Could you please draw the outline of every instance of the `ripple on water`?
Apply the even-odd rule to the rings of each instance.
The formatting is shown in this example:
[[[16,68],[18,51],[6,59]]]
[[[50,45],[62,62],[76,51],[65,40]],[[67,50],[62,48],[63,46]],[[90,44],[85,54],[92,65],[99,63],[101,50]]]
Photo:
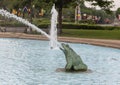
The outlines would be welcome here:
[[[80,55],[83,60],[88,66],[88,68],[92,70],[92,72],[84,73],[72,73],[60,72],[56,72],[56,69],[59,70],[58,68],[64,68],[66,64],[65,56],[63,55],[62,51],[58,50],[50,50],[48,45],[49,43],[48,41],[32,40],[16,39],[4,38],[0,38],[0,48],[1,46],[0,53],[0,85],[119,85],[120,83],[120,61],[120,50],[118,49],[95,46],[83,44],[79,44],[69,43],[70,46]]]

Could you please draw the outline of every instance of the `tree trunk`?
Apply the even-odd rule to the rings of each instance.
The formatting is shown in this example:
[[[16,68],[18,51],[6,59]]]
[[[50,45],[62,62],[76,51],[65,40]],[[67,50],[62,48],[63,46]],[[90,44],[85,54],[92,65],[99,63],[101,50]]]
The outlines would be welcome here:
[[[30,15],[30,21],[32,24],[33,18],[32,20],[33,16],[33,9],[34,8],[30,7],[31,10]]]
[[[61,34],[62,32],[62,12],[63,4],[63,0],[57,0],[56,5],[58,9],[58,34]]]
[[[61,34],[62,32],[62,8],[60,8],[62,7],[58,8],[58,34]]]
[[[32,2],[32,0],[30,0],[30,21],[32,24],[33,13]]]

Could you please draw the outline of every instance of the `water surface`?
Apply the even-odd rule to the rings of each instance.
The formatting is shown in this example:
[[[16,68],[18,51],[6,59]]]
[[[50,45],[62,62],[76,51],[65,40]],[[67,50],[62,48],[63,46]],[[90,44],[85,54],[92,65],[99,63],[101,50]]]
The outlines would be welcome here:
[[[5,38],[0,38],[0,85],[120,85],[120,59],[120,50],[118,49],[103,47],[95,46],[91,45],[81,44],[69,43],[70,46],[80,55],[83,60],[93,72],[91,73],[74,73],[56,72],[57,67],[58,68],[64,68],[66,64],[65,57],[61,50],[50,50],[49,47],[49,42],[47,41],[33,40],[17,39]]]

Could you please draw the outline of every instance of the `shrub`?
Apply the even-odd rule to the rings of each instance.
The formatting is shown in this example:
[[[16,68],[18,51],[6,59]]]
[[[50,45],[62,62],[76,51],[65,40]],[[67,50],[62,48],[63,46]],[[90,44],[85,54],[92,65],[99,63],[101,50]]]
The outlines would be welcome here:
[[[95,30],[120,30],[120,27],[112,26],[105,26],[93,25],[79,24],[63,24],[63,29],[85,29],[92,30],[90,29]]]
[[[82,20],[80,21],[79,22],[79,23],[88,24],[95,24],[95,21],[91,20]]]

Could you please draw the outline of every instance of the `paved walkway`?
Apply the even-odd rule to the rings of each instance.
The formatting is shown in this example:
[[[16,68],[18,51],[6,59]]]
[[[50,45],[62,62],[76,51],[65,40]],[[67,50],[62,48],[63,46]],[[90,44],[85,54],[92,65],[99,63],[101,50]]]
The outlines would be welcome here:
[[[58,40],[61,41],[67,42],[80,43],[88,44],[95,45],[104,46],[109,47],[116,48],[120,49],[120,40],[113,40],[99,39],[95,39],[81,38],[67,37],[59,37]],[[48,40],[45,36],[39,35],[26,34],[22,33],[17,33],[3,32],[5,33],[1,32],[0,33],[0,38],[15,38],[30,39],[37,39],[44,40]]]

